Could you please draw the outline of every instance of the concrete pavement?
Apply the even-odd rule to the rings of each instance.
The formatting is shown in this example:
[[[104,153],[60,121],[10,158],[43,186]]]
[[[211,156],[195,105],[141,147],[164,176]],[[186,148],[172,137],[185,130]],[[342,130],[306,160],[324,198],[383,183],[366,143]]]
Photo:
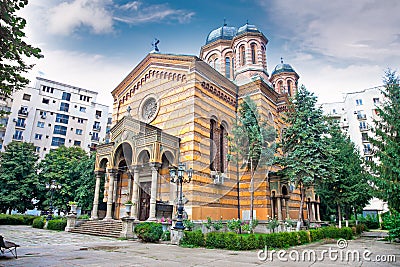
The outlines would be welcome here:
[[[148,244],[135,241],[124,241],[108,238],[37,229],[27,226],[0,226],[0,234],[4,236],[6,240],[12,241],[22,246],[18,249],[18,259],[14,259],[11,254],[6,254],[6,258],[0,256],[0,266],[168,266],[227,266],[231,267],[240,266],[340,266],[344,265],[351,266],[400,266],[400,244],[391,244],[376,238],[365,237],[348,241],[346,248],[339,249],[335,240],[321,242],[289,249],[280,253],[280,260],[276,252],[271,256],[271,250],[268,254],[268,260],[263,260],[266,254],[255,251],[234,251],[199,248],[184,248],[163,243],[157,244]],[[352,255],[356,250],[360,256],[360,261],[353,261]],[[308,260],[307,256],[312,251],[316,255],[315,260]],[[340,253],[345,255],[348,251],[350,261],[345,261],[346,257],[340,258]],[[333,252],[338,251],[336,260],[334,255],[329,255],[329,251]],[[376,262],[377,256],[387,262]],[[388,257],[392,255],[395,257],[396,262]],[[367,256],[364,260],[362,255],[367,252]],[[301,259],[302,252],[305,256],[305,260]],[[300,255],[297,261],[295,255]]]

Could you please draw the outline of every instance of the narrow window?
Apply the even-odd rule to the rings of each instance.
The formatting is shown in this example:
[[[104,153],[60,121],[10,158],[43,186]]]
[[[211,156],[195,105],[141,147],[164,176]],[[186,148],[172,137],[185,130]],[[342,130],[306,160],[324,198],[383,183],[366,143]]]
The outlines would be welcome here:
[[[256,45],[254,44],[251,45],[251,50],[252,64],[256,64]]]
[[[239,50],[240,52],[240,57],[241,65],[244,66],[246,62],[245,61],[245,49],[244,45],[242,45]]]
[[[228,78],[229,80],[230,76],[230,59],[231,58],[227,57],[225,59],[225,74],[226,78]]]

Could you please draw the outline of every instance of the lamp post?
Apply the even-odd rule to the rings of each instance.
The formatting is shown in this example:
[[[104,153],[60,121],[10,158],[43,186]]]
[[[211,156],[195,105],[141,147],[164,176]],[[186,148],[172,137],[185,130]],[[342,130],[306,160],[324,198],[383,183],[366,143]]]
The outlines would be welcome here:
[[[182,230],[185,228],[183,224],[183,212],[184,208],[183,199],[183,195],[182,184],[185,182],[190,183],[191,180],[193,175],[193,169],[191,168],[187,170],[186,169],[186,165],[183,163],[179,163],[178,167],[172,166],[169,169],[170,177],[170,181],[177,184],[178,188],[179,199],[178,200],[178,216],[177,221],[174,227],[174,229]],[[187,173],[187,178],[186,180],[184,176],[185,172]]]
[[[49,213],[47,217],[47,220],[51,220],[52,219],[53,205],[52,199],[53,199],[54,192],[61,189],[62,185],[58,183],[54,180],[52,180],[51,183],[46,183],[46,189],[50,191],[51,195],[50,202]]]

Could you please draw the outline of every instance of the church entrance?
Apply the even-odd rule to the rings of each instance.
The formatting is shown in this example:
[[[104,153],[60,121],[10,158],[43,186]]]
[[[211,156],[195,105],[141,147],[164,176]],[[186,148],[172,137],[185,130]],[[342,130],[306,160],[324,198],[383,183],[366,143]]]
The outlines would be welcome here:
[[[149,218],[150,202],[150,198],[151,182],[142,182],[141,184],[140,182],[139,199],[139,219],[140,221],[144,221],[148,219]]]

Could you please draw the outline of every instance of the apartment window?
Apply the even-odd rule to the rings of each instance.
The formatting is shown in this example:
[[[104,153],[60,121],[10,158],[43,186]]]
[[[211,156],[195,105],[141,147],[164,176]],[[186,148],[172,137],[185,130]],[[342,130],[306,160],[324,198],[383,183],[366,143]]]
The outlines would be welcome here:
[[[17,127],[25,127],[25,118],[18,118],[16,124]]]
[[[62,100],[70,101],[71,95],[70,93],[64,92],[63,92],[62,96]]]
[[[336,109],[333,109],[332,112],[332,114],[337,114]]]
[[[100,118],[102,114],[102,111],[98,110],[96,110],[96,118]]]
[[[55,134],[66,135],[67,129],[67,127],[66,126],[56,125],[55,124],[53,133]]]
[[[362,129],[367,129],[367,125],[365,121],[363,121],[359,123],[359,128]]]
[[[28,94],[24,94],[23,96],[23,100],[30,101],[31,97],[32,96]]]
[[[96,121],[95,120],[93,127],[93,129],[98,130],[100,130],[101,129],[100,124],[100,122]]]
[[[74,141],[74,146],[81,146],[81,141],[75,140]]]
[[[38,154],[40,151],[40,147],[38,146],[36,146],[35,149]]]
[[[82,95],[80,95],[80,100],[84,101],[89,102],[91,97],[86,96]]]
[[[40,121],[39,122],[38,120],[37,127],[42,128],[44,128],[45,123]]]
[[[364,114],[364,111],[360,110],[361,111],[357,111],[357,118],[360,119],[366,119],[366,114]]]
[[[80,112],[86,112],[86,107],[80,107]]]
[[[93,132],[92,135],[91,140],[98,141],[99,141],[99,134],[97,132]]]
[[[42,91],[50,93],[53,93],[54,92],[54,88],[47,86],[42,86]]]
[[[363,99],[356,99],[356,105],[358,106],[363,105],[362,100]]]
[[[61,114],[57,114],[56,117],[56,122],[61,123],[68,124],[69,116],[67,115]]]
[[[42,136],[44,135],[40,134],[37,134],[36,132],[35,136],[35,140],[42,140]]]
[[[68,112],[69,110],[69,104],[67,103],[61,102],[60,107],[60,111]]]
[[[77,121],[79,123],[84,123],[84,119],[80,118],[78,118]]]
[[[366,133],[362,133],[362,141],[367,141],[368,139],[368,134]]]
[[[17,130],[16,130],[13,136],[13,139],[18,140],[23,140],[23,135],[22,137],[23,131]]]
[[[42,119],[45,119],[47,115],[47,112],[45,111],[40,111],[39,114]]]
[[[76,131],[75,131],[77,135],[82,135],[83,131],[82,129],[76,129]]]
[[[364,144],[364,153],[367,154],[371,152],[371,148],[370,144]]]
[[[65,138],[55,137],[53,137],[52,140],[51,146],[60,146],[65,144]]]
[[[45,98],[43,98],[42,101],[42,103],[47,104],[49,104],[49,99]]]
[[[379,98],[373,98],[373,102],[374,104],[378,104],[379,102]]]

